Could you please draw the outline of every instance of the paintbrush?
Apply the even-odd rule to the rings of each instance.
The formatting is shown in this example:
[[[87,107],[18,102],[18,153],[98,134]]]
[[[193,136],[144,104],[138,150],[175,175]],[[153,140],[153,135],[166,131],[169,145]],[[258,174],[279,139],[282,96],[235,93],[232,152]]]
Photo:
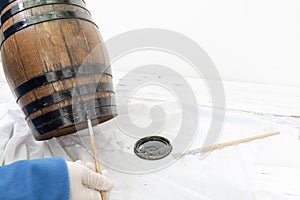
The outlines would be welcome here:
[[[199,153],[203,153],[219,149],[222,149],[226,147],[249,142],[256,140],[261,139],[280,134],[280,132],[271,132],[273,133],[268,133],[251,137],[247,138],[240,139],[223,143],[220,143],[215,145],[203,147],[188,151],[184,153],[174,153],[173,156],[174,158],[178,158],[182,156],[194,154]]]
[[[87,111],[87,119],[89,132],[91,145],[92,146],[92,150],[94,158],[96,172],[100,174],[101,174],[101,169],[96,146],[94,134],[93,129],[92,123],[89,115],[89,111]],[[100,191],[101,196],[102,200],[106,200],[106,192],[104,191]]]

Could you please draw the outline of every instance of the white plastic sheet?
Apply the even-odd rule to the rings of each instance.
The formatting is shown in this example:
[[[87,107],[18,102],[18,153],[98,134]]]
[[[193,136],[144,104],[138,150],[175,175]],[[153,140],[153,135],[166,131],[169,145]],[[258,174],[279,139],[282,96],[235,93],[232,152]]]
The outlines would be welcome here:
[[[234,112],[227,112],[226,120],[220,142],[228,141],[248,137],[273,131],[281,131],[280,135],[244,144],[234,146],[212,152],[206,159],[200,159],[198,155],[189,155],[182,158],[172,165],[159,171],[151,173],[134,175],[114,170],[104,164],[104,168],[108,169],[110,175],[117,183],[111,195],[111,200],[134,200],[139,199],[150,200],[154,199],[161,200],[169,199],[200,200],[285,200],[295,200],[300,198],[300,184],[299,180],[300,174],[300,143],[298,139],[298,130],[287,125],[281,125],[254,115]],[[83,139],[76,134],[43,142],[35,141],[18,106],[12,101],[0,104],[0,165],[12,163],[17,160],[61,156],[68,160],[77,160],[92,161],[91,153]],[[130,152],[135,140],[130,139],[116,129],[109,128],[112,121],[101,126],[105,137],[110,137],[111,143],[102,148],[100,154],[105,155],[105,150],[109,151],[110,145],[114,145],[123,150]],[[210,113],[207,108],[200,108],[200,127],[198,131],[198,135],[191,148],[200,147],[203,141],[203,135],[207,131]],[[131,110],[134,119],[145,118],[151,105],[147,103],[132,103]],[[161,132],[165,136],[170,137],[177,126],[177,112],[169,112],[167,127]],[[166,103],[165,108],[172,108],[173,104]],[[97,138],[99,144],[101,138]]]

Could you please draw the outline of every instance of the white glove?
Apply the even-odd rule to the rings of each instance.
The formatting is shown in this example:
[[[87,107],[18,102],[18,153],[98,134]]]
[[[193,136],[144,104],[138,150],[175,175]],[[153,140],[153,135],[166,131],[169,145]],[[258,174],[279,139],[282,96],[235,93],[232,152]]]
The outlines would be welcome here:
[[[92,164],[90,163],[84,163],[81,161],[77,161],[76,163],[72,162],[67,162],[68,172],[69,172],[70,186],[70,200],[101,200],[101,196],[99,192],[100,190],[103,191],[109,191],[113,188],[114,184],[112,180],[109,179],[104,175],[96,173]]]

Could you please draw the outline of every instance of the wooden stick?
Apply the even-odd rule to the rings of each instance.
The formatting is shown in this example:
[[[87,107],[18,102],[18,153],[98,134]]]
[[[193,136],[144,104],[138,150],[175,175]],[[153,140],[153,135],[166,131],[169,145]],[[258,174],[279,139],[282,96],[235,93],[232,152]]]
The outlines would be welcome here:
[[[273,133],[269,133],[261,135],[251,137],[237,140],[232,141],[223,143],[220,143],[215,145],[199,148],[192,150],[191,150],[187,152],[182,154],[180,153],[174,153],[173,156],[177,158],[181,156],[198,153],[204,153],[210,151],[216,150],[217,149],[221,149],[230,146],[236,145],[238,144],[250,142],[256,140],[261,139],[272,136],[280,134],[280,132],[271,132]]]
[[[91,119],[90,121],[89,113],[87,114],[88,120],[88,124],[90,135],[90,139],[93,153],[95,165],[96,172],[100,174],[102,173],[101,170],[100,163],[98,158],[98,154],[96,146],[94,134]],[[102,200],[107,200],[106,196],[106,192],[104,191],[100,191],[101,196]]]
[[[300,116],[293,115],[290,117],[299,119],[300,117]]]

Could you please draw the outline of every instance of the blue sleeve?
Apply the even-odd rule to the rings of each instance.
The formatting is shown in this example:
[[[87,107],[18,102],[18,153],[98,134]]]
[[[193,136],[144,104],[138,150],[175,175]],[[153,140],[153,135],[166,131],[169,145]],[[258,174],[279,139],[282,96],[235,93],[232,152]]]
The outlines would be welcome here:
[[[67,166],[65,160],[59,157],[54,158],[23,161],[19,161],[7,166],[0,167],[0,199],[3,200],[69,200],[69,195],[70,191],[69,186],[69,178]]]

